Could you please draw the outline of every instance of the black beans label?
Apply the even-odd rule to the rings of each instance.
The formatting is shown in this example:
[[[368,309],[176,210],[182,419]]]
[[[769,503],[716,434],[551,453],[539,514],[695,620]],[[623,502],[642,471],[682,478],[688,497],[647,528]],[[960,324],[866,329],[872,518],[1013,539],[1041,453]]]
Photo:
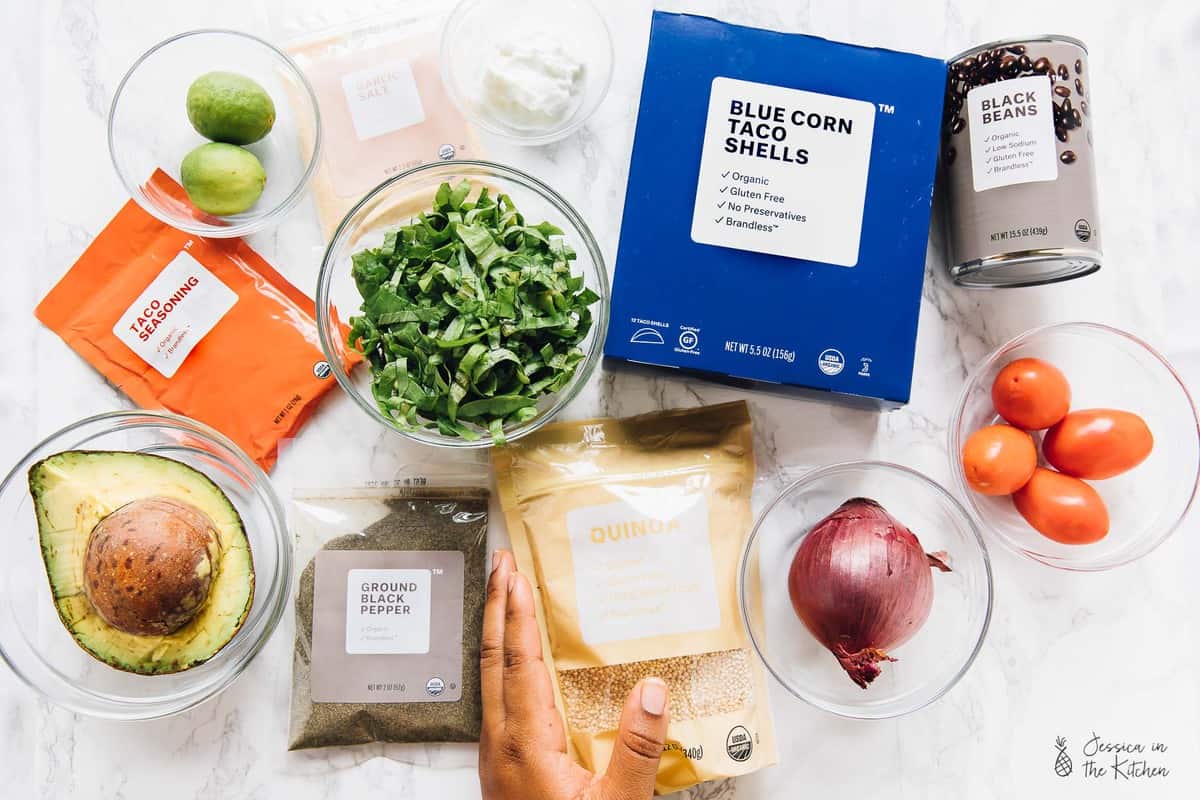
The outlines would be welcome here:
[[[974,188],[976,192],[1017,184],[1058,179],[1058,167],[1050,79],[1043,75],[1035,75],[978,86],[967,93],[967,105],[970,124],[970,143]]]

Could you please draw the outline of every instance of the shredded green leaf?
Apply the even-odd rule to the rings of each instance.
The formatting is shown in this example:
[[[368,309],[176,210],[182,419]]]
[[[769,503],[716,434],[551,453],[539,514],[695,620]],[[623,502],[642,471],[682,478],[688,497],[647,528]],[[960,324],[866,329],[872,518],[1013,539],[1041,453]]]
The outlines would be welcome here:
[[[456,186],[440,185],[432,208],[386,236],[382,245],[352,255],[352,276],[363,299],[361,315],[350,317],[349,345],[363,354],[370,365],[373,395],[382,413],[403,430],[423,428],[473,441],[488,435],[498,444],[503,443],[506,430],[536,417],[538,398],[564,389],[585,357],[579,346],[594,322],[590,308],[599,298],[570,267],[576,252],[563,241],[563,231],[546,221],[529,227],[507,194],[493,198],[484,186],[471,202],[472,184],[464,179]]]

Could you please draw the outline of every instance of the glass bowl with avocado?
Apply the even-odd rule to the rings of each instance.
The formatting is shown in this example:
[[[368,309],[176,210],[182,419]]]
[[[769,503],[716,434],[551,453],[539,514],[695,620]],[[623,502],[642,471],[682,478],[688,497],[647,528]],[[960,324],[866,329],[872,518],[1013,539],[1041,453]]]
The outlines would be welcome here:
[[[22,680],[48,700],[74,712],[114,719],[153,719],[183,711],[221,692],[245,670],[281,620],[292,576],[292,552],[284,512],[265,474],[227,438],[197,421],[162,412],[121,411],[83,419],[53,434],[30,451],[0,483],[0,513],[8,548],[0,565],[0,656]]]
[[[427,164],[400,174],[375,188],[343,220],[327,249],[320,272],[316,300],[319,335],[325,354],[341,352],[340,343],[348,342],[368,363],[354,370],[341,369],[342,359],[329,359],[336,380],[365,413],[382,425],[420,443],[455,448],[483,448],[517,439],[543,426],[579,393],[601,357],[608,318],[609,286],[601,249],[581,216],[562,196],[533,176],[495,163],[468,160]]]
[[[115,170],[132,198],[147,212],[170,226],[197,235],[220,238],[240,237],[276,224],[302,200],[318,164],[321,144],[320,112],[312,88],[296,64],[283,52],[255,36],[234,31],[207,29],[181,33],[154,46],[135,62],[116,89],[108,116],[108,145]]]

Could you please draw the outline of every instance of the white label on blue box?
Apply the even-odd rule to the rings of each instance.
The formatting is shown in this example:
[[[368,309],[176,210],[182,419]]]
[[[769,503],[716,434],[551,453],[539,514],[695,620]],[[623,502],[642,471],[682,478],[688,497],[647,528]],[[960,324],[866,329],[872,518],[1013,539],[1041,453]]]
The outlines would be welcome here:
[[[691,233],[694,242],[852,267],[858,262],[876,109],[870,102],[717,76],[712,82]]]
[[[970,124],[970,143],[973,183],[975,192],[1006,186],[1032,182],[1056,180],[1058,175],[1050,80],[1048,76],[1038,75],[1001,81],[969,90],[966,100]]]

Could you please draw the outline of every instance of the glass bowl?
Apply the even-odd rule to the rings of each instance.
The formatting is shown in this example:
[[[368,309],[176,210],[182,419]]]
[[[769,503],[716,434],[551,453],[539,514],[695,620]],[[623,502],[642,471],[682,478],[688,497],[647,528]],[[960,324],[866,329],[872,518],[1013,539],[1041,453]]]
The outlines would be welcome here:
[[[205,425],[173,414],[143,411],[120,411],[83,419],[49,436],[17,463],[0,485],[0,524],[6,532],[7,550],[0,571],[0,655],[23,681],[51,702],[77,713],[112,719],[153,719],[181,712],[224,690],[243,672],[273,632],[284,611],[293,570],[291,542],[283,509],[264,473],[233,442]],[[154,454],[181,461],[203,472],[226,493],[243,519],[252,553],[256,582],[252,607],[239,633],[209,661],[177,674],[148,676],[119,671],[95,659],[78,646],[62,624],[54,606],[40,552],[35,516],[27,482],[28,468],[49,454],[78,449],[131,451]]]
[[[507,193],[530,225],[546,220],[563,229],[565,241],[578,252],[572,268],[600,298],[593,306],[593,326],[578,347],[586,354],[570,382],[558,393],[543,396],[537,406],[537,416],[527,422],[504,428],[506,441],[513,441],[542,427],[580,392],[601,358],[608,321],[609,289],[607,272],[598,243],[579,213],[558,193],[534,177],[510,167],[483,161],[458,160],[426,164],[402,173],[379,185],[354,207],[339,226],[326,251],[320,271],[316,299],[319,339],[338,383],[364,412],[386,427],[416,441],[437,446],[464,448],[489,448],[494,442],[484,429],[477,428],[481,438],[471,441],[426,429],[403,430],[379,410],[371,391],[371,375],[367,365],[348,372],[340,355],[345,320],[358,313],[363,300],[351,276],[351,255],[360,250],[381,245],[384,235],[431,206],[437,187],[444,182],[456,183],[461,179],[488,186],[491,194]]]
[[[908,468],[884,462],[863,461],[842,463],[815,469],[791,484],[760,514],[746,545],[739,571],[739,603],[753,645],[769,671],[793,695],[821,709],[849,718],[882,719],[914,712],[941,697],[965,674],[981,648],[990,620],[992,605],[992,574],[987,551],[975,523],[950,493],[928,478]],[[871,497],[912,530],[926,552],[945,551],[951,573],[933,572],[934,596],[930,615],[920,630],[905,643],[888,651],[898,661],[880,664],[881,674],[864,690],[854,683],[829,651],[813,637],[792,608],[787,577],[798,547],[814,526],[850,498]]]
[[[133,64],[115,91],[108,119],[108,142],[113,164],[128,193],[143,209],[166,224],[195,235],[218,238],[241,237],[278,223],[302,198],[317,167],[321,142],[320,114],[313,90],[295,63],[281,51],[256,36],[229,30],[203,29],[179,34],[154,46]],[[192,127],[185,108],[188,88],[197,77],[216,69],[244,74],[264,87],[274,102],[277,118],[269,135],[245,147],[260,159],[268,179],[258,203],[243,213],[217,217],[203,212],[163,190],[162,184],[149,179],[160,168],[178,182],[181,160],[194,148],[208,141]]]
[[[603,16],[589,0],[463,0],[452,11],[443,29],[440,58],[443,81],[452,100],[467,119],[480,128],[516,144],[534,145],[550,143],[566,137],[585,124],[601,104],[611,84],[614,58],[611,35]],[[560,43],[584,65],[583,86],[560,120],[547,126],[528,125],[509,118],[484,99],[482,86],[487,66],[506,40],[521,41],[542,30]]]
[[[1007,547],[1043,563],[1068,570],[1093,571],[1109,569],[1143,557],[1166,539],[1183,520],[1194,498],[1200,476],[1200,426],[1190,394],[1168,362],[1149,345],[1128,333],[1100,324],[1077,322],[1046,326],[1023,333],[988,356],[967,381],[949,425],[949,453],[956,486],[973,518]],[[994,411],[990,389],[998,372],[1010,362],[1022,357],[1036,357],[1054,364],[1066,375],[1072,390],[1071,409],[1112,408],[1135,412],[1144,418],[1155,438],[1154,451],[1141,465],[1118,477],[1090,482],[1106,503],[1110,517],[1110,532],[1103,540],[1087,545],[1065,545],[1048,539],[1029,526],[1015,509],[1011,498],[980,495],[968,488],[959,455],[966,439],[977,429],[1003,421]]]

